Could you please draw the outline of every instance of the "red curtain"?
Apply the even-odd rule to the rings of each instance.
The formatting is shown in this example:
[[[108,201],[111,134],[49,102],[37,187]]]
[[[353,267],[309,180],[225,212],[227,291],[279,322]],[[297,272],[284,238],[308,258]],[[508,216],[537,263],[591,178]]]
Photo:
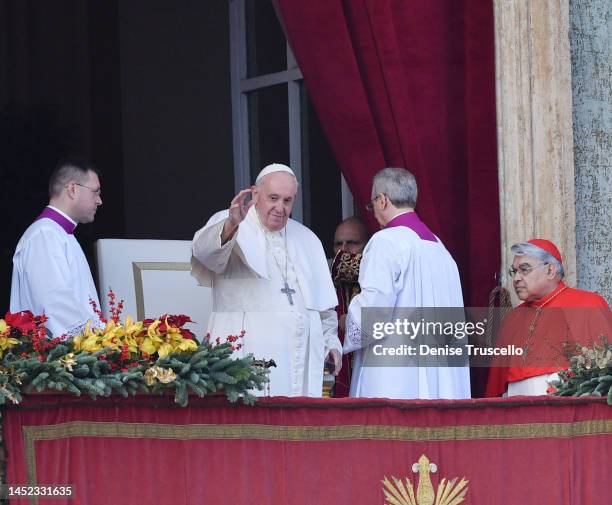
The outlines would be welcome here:
[[[188,408],[176,407],[170,397],[111,398],[94,401],[58,395],[26,398],[22,405],[3,409],[3,440],[6,448],[8,485],[72,485],[73,500],[39,500],[40,505],[155,504],[187,505],[192,504],[295,504],[383,504],[382,480],[386,477],[408,478],[416,487],[419,477],[411,468],[424,453],[439,469],[429,477],[435,490],[443,479],[467,478],[469,488],[465,504],[530,504],[551,505],[603,503],[609,478],[609,455],[612,451],[612,410],[603,399],[525,398],[452,401],[400,401],[365,399],[340,399],[266,398],[252,407],[229,405],[224,398],[192,399]]]
[[[418,211],[422,218],[443,241],[459,265],[466,305],[481,306],[486,304],[500,261],[499,213],[496,150],[493,2],[478,0],[346,0],[342,1],[276,0],[276,6],[303,74],[309,94],[339,164],[360,209],[369,201],[373,174],[386,166],[405,166],[415,174],[419,187]],[[372,230],[378,226],[368,217]]]

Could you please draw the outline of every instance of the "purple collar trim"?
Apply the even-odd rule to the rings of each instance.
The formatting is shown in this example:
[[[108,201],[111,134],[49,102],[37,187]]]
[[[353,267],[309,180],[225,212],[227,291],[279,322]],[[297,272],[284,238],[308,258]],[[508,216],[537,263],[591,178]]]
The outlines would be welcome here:
[[[55,210],[49,207],[46,207],[41,214],[37,217],[35,221],[45,218],[49,219],[55,222],[64,229],[67,234],[72,234],[77,226],[64,216]]]
[[[423,223],[415,212],[411,211],[397,216],[390,221],[384,228],[388,228],[400,226],[404,226],[410,228],[418,235],[420,239],[437,242],[435,235],[431,232],[427,226]]]

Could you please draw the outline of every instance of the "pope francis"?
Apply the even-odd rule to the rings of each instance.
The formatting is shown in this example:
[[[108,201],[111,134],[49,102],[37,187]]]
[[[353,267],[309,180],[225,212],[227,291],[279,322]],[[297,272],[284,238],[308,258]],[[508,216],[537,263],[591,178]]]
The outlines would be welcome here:
[[[274,396],[321,396],[325,357],[334,364],[334,375],[339,372],[341,365],[341,345],[337,336],[336,296],[322,245],[312,231],[290,217],[298,185],[295,175],[288,166],[273,164],[264,168],[257,177],[255,186],[242,191],[231,200],[230,208],[214,214],[203,228],[195,233],[192,248],[192,273],[202,285],[212,286],[213,306],[208,326],[212,338],[238,334],[244,329],[243,347],[238,352],[251,353],[258,359],[273,359],[277,366],[271,369],[269,392]]]

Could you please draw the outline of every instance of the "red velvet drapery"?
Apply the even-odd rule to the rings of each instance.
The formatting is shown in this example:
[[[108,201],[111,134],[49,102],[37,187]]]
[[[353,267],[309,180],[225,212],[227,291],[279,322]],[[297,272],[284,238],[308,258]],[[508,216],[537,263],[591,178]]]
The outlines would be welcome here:
[[[499,270],[499,215],[496,152],[493,3],[479,0],[346,0],[342,1],[276,0],[276,6],[301,69],[312,101],[343,173],[361,209],[369,199],[373,174],[386,166],[403,166],[414,172],[419,185],[418,211],[422,218],[443,241],[459,265],[467,305],[486,305],[488,293],[494,284],[494,273]],[[371,228],[376,229],[374,221],[368,217]]]
[[[411,467],[424,453],[439,469],[429,477],[435,490],[442,480],[465,477],[469,482],[465,504],[496,504],[583,505],[605,502],[605,485],[609,480],[609,454],[612,449],[612,410],[603,399],[527,398],[451,401],[396,401],[376,399],[342,399],[266,398],[252,407],[229,405],[224,398],[192,399],[187,409],[175,406],[171,397],[108,398],[94,402],[69,396],[49,395],[26,398],[22,405],[3,409],[3,423],[7,462],[7,482],[11,485],[73,486],[73,499],[38,500],[39,505],[103,505],[307,504],[371,505],[385,502],[381,481],[392,476],[419,482]],[[10,503],[29,503],[15,498]]]

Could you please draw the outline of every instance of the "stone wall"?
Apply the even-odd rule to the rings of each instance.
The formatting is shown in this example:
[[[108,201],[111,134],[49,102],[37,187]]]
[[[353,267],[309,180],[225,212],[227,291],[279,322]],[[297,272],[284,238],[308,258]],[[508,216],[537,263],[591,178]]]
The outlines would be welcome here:
[[[612,304],[612,261],[610,257],[612,246],[612,52],[612,2],[608,0],[570,0],[570,33],[572,73],[574,153],[575,171],[577,271],[578,287],[599,292]]]

